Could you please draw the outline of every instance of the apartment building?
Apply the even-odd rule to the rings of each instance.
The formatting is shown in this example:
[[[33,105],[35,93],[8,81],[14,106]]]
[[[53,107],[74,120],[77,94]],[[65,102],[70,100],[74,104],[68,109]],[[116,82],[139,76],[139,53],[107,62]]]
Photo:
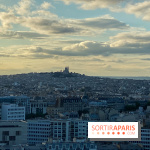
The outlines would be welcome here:
[[[27,135],[27,140],[29,144],[38,144],[43,142],[48,141],[51,135],[51,121],[49,120],[29,120],[27,121],[28,123],[27,133],[28,137]]]
[[[84,109],[82,108],[83,104],[82,106],[83,103],[81,98],[75,97],[70,97],[72,98],[69,97],[67,98],[63,98],[59,100],[58,101],[58,105],[59,103],[60,107],[63,107],[65,112],[79,112],[77,111]]]
[[[2,112],[1,117],[2,115],[1,119],[4,120],[25,120],[25,107],[18,106],[17,104],[12,104],[6,103],[8,104],[5,103],[3,104],[2,105]]]
[[[28,120],[28,143],[31,144],[37,144],[48,141],[52,140],[55,141],[59,141],[64,142],[73,141],[74,138],[79,139],[87,139],[88,133],[88,121],[85,121],[77,119],[55,119],[51,120]]]
[[[84,120],[76,119],[72,119],[70,123],[71,123],[70,130],[71,140],[73,140],[73,138],[87,139],[88,135],[88,121]]]
[[[30,105],[30,113],[36,114],[39,113],[45,114],[47,111],[48,102],[47,101],[39,100],[31,100],[30,103],[31,107]]]
[[[135,143],[142,144],[144,148],[144,150],[150,150],[150,128],[142,128],[141,131],[141,141],[131,141],[131,143]]]

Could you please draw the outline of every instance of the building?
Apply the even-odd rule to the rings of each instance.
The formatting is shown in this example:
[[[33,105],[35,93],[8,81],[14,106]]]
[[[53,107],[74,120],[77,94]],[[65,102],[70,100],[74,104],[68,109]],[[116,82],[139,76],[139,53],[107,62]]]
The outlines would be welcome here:
[[[95,107],[93,108],[98,107],[107,107],[107,101],[106,100],[103,100],[99,101],[93,101],[89,102],[89,107]]]
[[[145,150],[150,150],[150,129],[148,128],[142,128],[141,131],[141,141],[131,141],[131,143],[137,143],[143,145],[144,149]]]
[[[71,123],[70,128],[70,132],[71,140],[73,140],[73,138],[76,138],[79,139],[77,138],[82,139],[87,139],[88,135],[88,121],[84,120],[76,119],[72,119],[70,123]]]
[[[73,141],[73,138],[86,140],[88,136],[88,121],[85,121],[77,119],[54,119],[52,120],[28,120],[28,143],[31,144],[39,144],[46,141],[46,142],[51,140],[55,141],[68,142]]]
[[[82,104],[82,99],[78,97],[70,97],[72,98],[68,97],[69,98],[62,98],[59,100],[57,101],[61,101],[57,103],[60,104],[60,107],[63,107],[65,112],[79,112],[77,111],[82,110],[82,106],[83,102]]]
[[[31,144],[39,144],[46,141],[49,141],[50,139],[64,141],[69,141],[70,139],[69,129],[70,121],[64,120],[28,120],[28,143]]]
[[[29,144],[39,144],[41,143],[49,140],[51,133],[51,121],[49,120],[28,120],[27,123],[28,124],[27,131],[28,135],[27,133],[27,140]]]
[[[65,67],[65,70],[62,72],[65,74],[69,74],[69,67]]]
[[[127,143],[129,144],[125,143],[127,144],[120,144],[119,147],[120,150],[144,150],[143,146],[139,144],[135,144]]]
[[[2,144],[5,145],[12,145],[27,144],[27,123],[24,121],[0,121],[0,142],[2,146]]]
[[[41,145],[23,145],[19,144],[21,145],[10,145],[12,146],[6,145],[0,145],[0,150],[47,150],[45,145],[39,144]]]
[[[51,120],[51,137],[53,140],[66,141],[70,141],[70,120],[56,119],[58,120]]]
[[[1,111],[1,107],[3,103],[7,103],[16,104],[19,106],[21,106],[25,107],[25,113],[28,114],[30,113],[30,98],[26,96],[3,96],[5,97],[0,97],[0,113]]]
[[[97,150],[97,145],[93,142],[57,142],[55,143],[48,143],[46,144],[47,150]]]
[[[30,103],[31,104],[30,109],[30,113],[36,114],[40,113],[41,114],[45,114],[47,111],[48,102],[47,102],[43,100],[31,100]]]
[[[120,149],[116,146],[118,145],[108,144],[100,144],[102,143],[99,144],[98,142],[97,146],[98,150],[118,150]]]
[[[8,104],[4,103],[3,105],[2,103],[2,114],[0,115],[2,115],[1,119],[4,120],[25,120],[25,107],[18,106],[17,104]]]
[[[64,112],[64,108],[62,107],[47,107],[47,114],[51,116],[56,116],[54,115],[62,114]]]

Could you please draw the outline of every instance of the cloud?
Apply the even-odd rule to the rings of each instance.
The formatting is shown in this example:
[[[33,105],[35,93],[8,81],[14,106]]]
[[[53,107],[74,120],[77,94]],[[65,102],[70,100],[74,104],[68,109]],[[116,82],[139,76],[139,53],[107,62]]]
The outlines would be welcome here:
[[[48,37],[47,35],[41,34],[35,32],[27,31],[0,31],[0,39],[42,39]]]
[[[41,6],[41,8],[45,9],[49,9],[51,7],[55,7],[51,5],[52,4],[44,1]]]
[[[79,29],[72,26],[68,24],[63,23],[61,20],[55,20],[43,19],[39,17],[29,17],[25,19],[27,20],[21,23],[21,24],[26,27],[29,27],[30,29],[40,33],[49,34],[53,33],[54,34],[62,34],[69,33],[67,34],[72,33],[79,32]]]
[[[124,23],[119,21],[112,17],[108,15],[105,15],[105,16],[93,18],[89,18],[76,20],[73,22],[75,23],[82,26],[93,28],[102,29],[106,30],[107,29],[127,29],[130,27]]]
[[[21,0],[15,5],[9,8],[3,12],[0,12],[0,19],[2,26],[3,30],[6,31],[11,29],[12,30],[14,29],[15,25],[19,25],[26,28],[30,29],[32,32],[36,32],[39,34],[52,36],[55,35],[61,35],[63,36],[67,35],[78,36],[93,36],[98,34],[99,35],[103,33],[104,31],[109,30],[119,30],[121,29],[128,30],[130,27],[126,24],[108,15],[98,17],[94,18],[76,19],[68,19],[60,18],[55,14],[54,14],[47,10],[42,10],[44,9],[48,9],[49,7],[53,7],[50,3],[46,2],[42,2],[41,6],[36,6],[36,1],[34,0]],[[114,4],[121,1],[121,0],[108,1],[100,0],[100,2],[101,3],[108,4]],[[88,3],[91,1],[77,0],[77,4],[78,3]],[[19,32],[14,35],[10,36],[12,38],[19,37],[18,35],[23,35]],[[95,3],[99,2],[99,1],[95,0],[93,0],[92,3],[94,2]],[[7,36],[6,35],[5,33],[4,36],[1,35],[2,38]],[[76,2],[76,1],[73,0],[69,2]],[[67,3],[70,1],[64,1]]]
[[[5,5],[0,4],[0,9],[2,9],[4,11],[8,9]]]
[[[125,10],[127,13],[136,15],[137,17],[141,17],[143,20],[150,21],[150,14],[149,16],[150,12],[150,1],[146,1],[138,3],[134,4],[131,4],[126,7]]]
[[[117,29],[115,30],[122,29],[128,29],[129,27],[129,26],[111,17],[108,18],[108,16],[104,16],[104,17],[91,18],[83,19],[63,19],[65,20],[59,19],[44,19],[40,17],[29,17],[24,19],[21,23],[23,26],[28,27],[32,30],[33,30],[40,33],[49,34],[72,34],[72,33],[80,35],[80,34],[85,35],[99,34],[100,33],[105,30],[112,29]]]
[[[145,47],[146,49],[149,45],[150,47],[150,42],[149,44],[150,38],[150,32],[142,31],[135,31],[131,32],[124,32],[120,33],[115,36],[109,38],[112,40],[112,41],[110,45],[112,47],[127,47],[140,48]]]
[[[20,57],[35,58],[39,59],[40,58],[51,58],[55,56],[67,56],[74,57],[79,56],[77,57],[90,56],[100,56],[107,57],[112,55],[121,54],[131,55],[140,54],[145,55],[150,54],[150,53],[149,49],[150,45],[148,41],[148,38],[150,38],[150,36],[146,35],[137,33],[137,35],[136,36],[132,36],[133,33],[121,33],[111,38],[111,41],[105,42],[105,43],[93,41],[85,41],[67,46],[54,48],[48,48],[48,46],[45,46],[45,48],[41,47],[33,46],[32,47],[26,46],[26,48],[21,48],[17,49],[15,53],[14,53],[13,49],[11,53],[9,50],[9,55],[11,55],[11,57]],[[144,40],[140,43],[139,44],[139,39],[143,39]],[[5,53],[0,53],[2,55]]]
[[[29,15],[29,14],[31,10],[31,6],[35,5],[34,4],[34,0],[22,0],[17,4],[19,5],[15,5],[14,8],[17,14],[22,15]]]
[[[17,17],[11,12],[6,13],[8,12],[0,12],[0,18],[2,26],[4,29],[9,29],[13,28],[12,24],[15,23],[17,23]]]
[[[150,61],[150,58],[144,58],[140,60]]]
[[[108,56],[116,54],[139,54],[145,55],[150,54],[149,48],[150,46],[149,39],[150,41],[150,32],[122,32],[124,33],[120,33],[115,36],[111,37],[111,40],[107,42],[103,43],[92,41],[85,41],[67,46],[61,49],[53,51],[50,51],[48,52],[54,55],[74,56],[91,56],[89,55],[97,56],[99,55],[104,56]]]
[[[69,5],[70,3],[74,3],[80,5],[81,8],[86,10],[90,10],[100,8],[111,8],[118,5],[119,4],[124,1],[126,0],[60,0],[58,1],[62,1],[66,4]]]
[[[123,30],[129,29],[129,26],[124,23],[119,21],[112,17],[108,15],[103,16],[94,18],[78,19],[63,19],[59,18],[55,15],[43,10],[38,10],[40,11],[33,11],[30,16],[19,16],[11,12],[7,13],[8,12],[0,12],[0,19],[2,23],[2,26],[5,30],[12,29],[15,24],[18,24],[24,27],[28,27],[29,29],[33,31],[42,34],[51,35],[58,34],[62,34],[64,37],[64,34],[81,35],[92,35],[101,34],[103,31],[108,30],[116,30],[125,29]],[[47,17],[44,18],[43,15]],[[33,15],[35,15],[36,16],[31,16]]]
[[[106,45],[102,43],[91,41],[85,41],[83,42],[64,47],[60,48],[51,49],[39,47],[35,47],[35,46],[22,49],[21,49],[17,52],[22,54],[21,55],[25,57],[29,57],[34,55],[38,53],[39,55],[40,53],[41,57],[45,56],[49,57],[54,56],[91,56],[98,56],[96,55],[108,56],[112,54],[111,49],[110,50],[109,45]]]
[[[49,11],[38,9],[40,10],[36,10],[31,12],[32,16],[38,16],[44,19],[58,19],[58,16],[57,15],[52,13]]]
[[[78,29],[70,25],[66,24],[62,21],[60,20],[44,19],[41,17],[20,17],[13,15],[15,14],[2,12],[1,14],[0,12],[0,19],[2,23],[2,27],[5,29],[11,29],[14,27],[11,25],[15,24],[19,24],[25,27],[27,27],[36,32],[42,34],[48,34],[46,35],[52,34],[50,33],[57,34],[72,33],[77,32]]]

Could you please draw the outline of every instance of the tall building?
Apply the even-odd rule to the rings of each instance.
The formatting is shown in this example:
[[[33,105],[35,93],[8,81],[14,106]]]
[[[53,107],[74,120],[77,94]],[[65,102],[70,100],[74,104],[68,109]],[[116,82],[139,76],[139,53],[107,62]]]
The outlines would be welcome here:
[[[4,120],[25,120],[25,107],[21,107],[16,104],[8,104],[4,103],[3,105],[2,103],[2,115],[1,113],[2,117],[1,119]]]

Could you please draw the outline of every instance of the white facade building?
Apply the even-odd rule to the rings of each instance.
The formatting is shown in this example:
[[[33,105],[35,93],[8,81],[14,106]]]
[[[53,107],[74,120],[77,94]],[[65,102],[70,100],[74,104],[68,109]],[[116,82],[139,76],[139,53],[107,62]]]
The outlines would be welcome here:
[[[61,120],[28,120],[28,143],[31,144],[40,144],[40,143],[48,141],[52,139],[52,140],[69,141],[69,122],[71,121]]]
[[[50,141],[55,141],[66,142],[73,141],[73,138],[86,140],[88,136],[88,121],[85,121],[77,119],[76,120],[72,119],[67,119],[69,120],[63,119],[54,119],[52,120],[28,120],[28,143],[31,144],[39,144],[43,142]]]
[[[51,124],[50,120],[30,120],[26,121],[28,122],[28,127],[27,132],[28,132],[27,136],[28,134],[27,140],[29,144],[38,144],[49,140],[51,133]]]
[[[144,149],[145,150],[150,150],[150,129],[148,128],[142,128],[141,131],[141,141],[131,141],[131,143],[138,143],[143,145]]]
[[[73,140],[73,138],[87,139],[88,135],[88,121],[84,120],[76,119],[72,119],[74,120],[71,120],[70,132],[71,136],[71,140]]]
[[[70,120],[56,119],[58,120],[51,120],[51,132],[52,130],[51,134],[51,138],[54,140],[66,141],[70,141]]]
[[[25,120],[25,107],[21,107],[15,104],[4,104],[6,103],[2,104],[2,118],[0,119],[5,120]]]

